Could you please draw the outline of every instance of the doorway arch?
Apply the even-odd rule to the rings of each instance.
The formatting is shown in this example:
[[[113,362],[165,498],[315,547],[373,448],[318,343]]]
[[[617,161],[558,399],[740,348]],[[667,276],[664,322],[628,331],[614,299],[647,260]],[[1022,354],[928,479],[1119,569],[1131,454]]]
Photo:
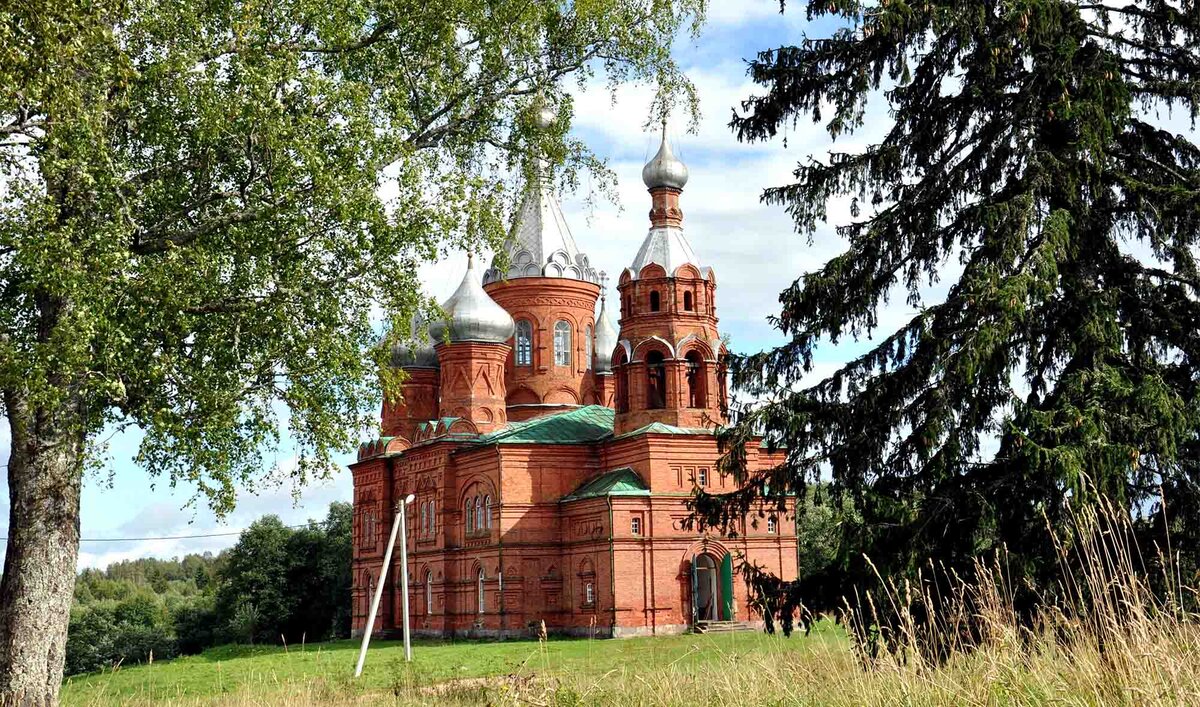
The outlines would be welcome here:
[[[726,553],[720,560],[705,551],[694,555],[691,564],[691,586],[692,622],[728,621],[733,619],[733,608],[734,602],[732,576],[732,557]]]

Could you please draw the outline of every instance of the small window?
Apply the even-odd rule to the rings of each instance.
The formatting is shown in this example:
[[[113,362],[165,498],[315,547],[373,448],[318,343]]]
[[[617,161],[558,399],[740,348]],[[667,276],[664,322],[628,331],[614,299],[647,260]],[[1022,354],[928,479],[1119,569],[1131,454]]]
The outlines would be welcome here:
[[[554,333],[554,350],[555,364],[559,366],[571,366],[571,341],[572,335],[570,323],[564,320],[560,320],[555,324]]]
[[[767,533],[772,534],[777,534],[777,521],[774,516],[770,516],[767,520]]]
[[[595,601],[594,586],[594,582],[587,582],[585,585],[585,605],[593,605]]]
[[[660,311],[660,293],[656,290],[650,292],[649,301],[650,299],[650,311],[655,312]]]
[[[515,335],[516,343],[516,365],[524,366],[528,366],[532,365],[532,324],[527,320],[519,320],[516,324],[516,331]]]
[[[706,487],[708,484],[708,471],[705,467],[698,470],[697,477],[697,484],[701,487]]]
[[[631,533],[636,536],[640,536],[642,533],[642,520],[640,516],[633,516],[631,519]]]
[[[689,291],[684,291],[683,302],[685,311],[693,311],[694,307],[693,298],[693,294]]]
[[[590,324],[585,328],[585,360],[584,364],[587,369],[592,369],[593,353],[593,330]]]

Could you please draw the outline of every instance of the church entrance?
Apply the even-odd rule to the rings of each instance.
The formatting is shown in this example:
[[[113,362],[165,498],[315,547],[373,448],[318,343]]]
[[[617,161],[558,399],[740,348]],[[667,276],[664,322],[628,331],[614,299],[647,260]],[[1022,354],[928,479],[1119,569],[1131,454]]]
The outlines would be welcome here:
[[[693,623],[720,620],[725,621],[733,619],[732,559],[727,554],[720,562],[707,553],[694,555],[692,563],[692,615]]]

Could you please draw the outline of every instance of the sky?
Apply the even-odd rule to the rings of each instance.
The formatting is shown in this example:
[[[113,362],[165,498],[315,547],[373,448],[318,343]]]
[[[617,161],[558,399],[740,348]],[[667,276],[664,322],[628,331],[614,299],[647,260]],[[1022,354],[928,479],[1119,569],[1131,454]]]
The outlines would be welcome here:
[[[706,28],[698,40],[682,35],[674,48],[676,59],[698,88],[702,116],[696,132],[688,132],[682,117],[667,129],[676,154],[687,164],[691,176],[681,198],[685,233],[700,261],[716,270],[719,326],[737,351],[757,350],[782,342],[765,318],[778,310],[778,292],[843,249],[831,226],[850,220],[848,202],[831,203],[829,224],[809,239],[795,233],[790,217],[779,207],[760,204],[762,189],[792,181],[792,169],[809,155],[824,156],[832,144],[821,126],[805,122],[788,132],[787,142],[740,144],[727,126],[733,109],[748,96],[760,91],[746,77],[746,61],[763,49],[798,43],[804,35],[827,35],[829,26],[809,25],[799,11],[779,15],[777,0],[712,3]],[[236,510],[220,520],[199,501],[191,506],[192,487],[151,478],[133,462],[141,435],[133,429],[108,435],[108,461],[104,469],[86,477],[82,500],[80,567],[102,567],[114,561],[145,556],[171,557],[193,552],[218,551],[235,543],[239,531],[264,514],[274,513],[289,525],[323,517],[330,502],[351,500],[351,477],[345,468],[331,479],[294,490],[289,484],[267,481],[242,490]],[[609,295],[614,297],[616,276],[631,262],[648,228],[649,197],[640,179],[641,168],[658,148],[658,131],[644,132],[652,87],[627,85],[614,96],[600,83],[576,94],[571,133],[611,166],[618,179],[618,203],[598,199],[586,205],[586,179],[579,193],[562,195],[563,210],[576,241],[595,267],[610,274]],[[464,252],[424,267],[422,276],[425,293],[443,301],[459,283],[467,265]],[[877,100],[868,111],[866,128],[837,142],[838,151],[853,151],[877,139],[889,127],[885,107]],[[819,350],[811,379],[819,379],[865,349],[868,343],[851,341]],[[900,296],[881,311],[879,331],[891,332],[914,313]],[[294,459],[285,448],[279,452],[271,478],[285,479]],[[8,521],[8,493],[0,476],[0,525]],[[7,461],[9,430],[0,424],[0,466]],[[219,534],[215,537],[148,539]],[[116,543],[95,541],[130,538]]]

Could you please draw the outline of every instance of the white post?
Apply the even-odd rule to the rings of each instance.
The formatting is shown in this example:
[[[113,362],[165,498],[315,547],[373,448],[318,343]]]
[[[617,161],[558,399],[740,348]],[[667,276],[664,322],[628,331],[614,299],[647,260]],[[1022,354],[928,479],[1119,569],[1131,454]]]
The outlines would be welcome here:
[[[415,498],[411,494],[397,505],[397,511],[390,534],[379,579],[374,596],[372,600],[355,671],[355,678],[360,676],[364,665],[366,654],[390,564],[398,531],[403,528],[404,512],[406,505]],[[405,630],[407,634],[407,615],[405,621]],[[407,609],[407,596],[405,596],[405,609]],[[405,588],[407,593],[407,581],[405,577]]]
[[[411,662],[412,658],[410,638],[409,603],[409,588],[408,575],[406,523],[402,522],[400,527],[401,547],[402,604],[403,630],[403,638],[406,662]],[[414,497],[410,495],[400,507],[400,516],[402,520],[405,515],[405,507]]]

